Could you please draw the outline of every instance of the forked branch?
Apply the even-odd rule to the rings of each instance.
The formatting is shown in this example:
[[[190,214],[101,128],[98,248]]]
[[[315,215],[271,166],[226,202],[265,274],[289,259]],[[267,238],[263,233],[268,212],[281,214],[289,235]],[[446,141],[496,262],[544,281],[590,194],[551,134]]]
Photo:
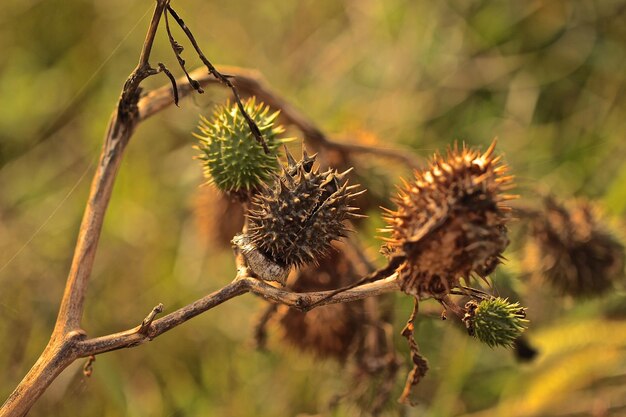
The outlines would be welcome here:
[[[395,276],[339,293],[327,292],[296,294],[272,286],[254,278],[240,277],[225,287],[161,318],[157,318],[163,306],[156,306],[138,327],[119,333],[90,339],[81,328],[85,297],[106,212],[117,173],[126,147],[138,124],[197,89],[194,83],[189,84],[187,78],[177,81],[163,63],[159,63],[157,70],[150,65],[149,60],[158,27],[164,13],[169,13],[184,31],[209,71],[197,70],[188,75],[190,80],[196,80],[201,85],[220,83],[230,88],[240,106],[239,94],[256,95],[272,107],[280,109],[285,120],[301,129],[306,139],[313,147],[336,151],[345,156],[351,153],[370,153],[399,160],[410,166],[415,166],[409,155],[395,151],[343,144],[331,141],[309,120],[263,84],[258,77],[249,72],[230,67],[218,71],[201,52],[193,36],[182,20],[169,6],[170,0],[157,0],[137,65],[124,84],[117,106],[112,115],[107,128],[99,162],[94,176],[79,232],[72,262],[54,329],[48,344],[34,365],[0,409],[0,417],[23,417],[57,376],[76,359],[122,348],[137,346],[236,296],[251,292],[273,301],[304,310],[320,305],[358,300],[399,289]],[[168,77],[170,84],[141,97],[141,84],[144,79],[161,72]],[[264,144],[257,127],[248,117],[249,125],[257,140]],[[174,47],[178,59],[183,49]],[[178,45],[167,30],[173,46]]]
[[[138,64],[125,82],[118,104],[109,123],[96,172],[93,178],[86,208],[82,220],[70,270],[54,329],[48,344],[35,364],[0,409],[0,416],[24,416],[53,380],[71,363],[76,359],[75,343],[85,337],[85,333],[80,327],[88,281],[91,273],[105,214],[111,195],[115,178],[120,165],[123,153],[140,119],[137,103],[141,92],[140,85],[143,80],[157,72],[148,62],[160,20],[167,5],[167,0],[157,0],[153,14],[140,55]]]
[[[75,345],[80,357],[86,357],[118,349],[134,347],[149,341],[199,315],[235,297],[248,293],[253,293],[266,299],[305,311],[311,308],[329,304],[343,303],[355,301],[398,290],[397,276],[393,275],[389,278],[355,288],[330,297],[331,291],[326,291],[306,293],[295,293],[275,287],[256,278],[248,277],[238,278],[221,289],[158,319],[154,319],[155,311],[158,311],[157,306],[139,326],[122,332],[90,339],[81,340]]]

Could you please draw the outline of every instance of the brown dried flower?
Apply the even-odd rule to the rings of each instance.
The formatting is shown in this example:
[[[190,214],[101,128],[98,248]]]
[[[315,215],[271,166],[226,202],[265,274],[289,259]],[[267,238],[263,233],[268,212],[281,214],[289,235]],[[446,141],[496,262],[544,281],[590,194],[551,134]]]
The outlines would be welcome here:
[[[544,275],[552,286],[563,293],[578,297],[598,295],[612,288],[615,281],[624,276],[623,272],[625,257],[623,245],[612,235],[605,230],[593,208],[588,201],[580,200],[561,204],[551,197],[545,197],[544,202],[544,210],[531,222],[531,234],[534,244],[528,247],[529,253],[537,252],[527,258],[534,258],[533,267]]]
[[[484,154],[464,146],[460,151],[457,146],[448,150],[446,157],[436,153],[428,169],[416,172],[414,181],[405,184],[394,201],[398,207],[395,211],[387,210],[386,220],[389,226],[383,231],[391,233],[385,248],[390,256],[404,256],[405,260],[398,269],[404,291],[419,298],[441,297],[460,285],[460,278],[467,280],[473,273],[484,278],[495,269],[508,242],[506,223],[509,219],[510,208],[505,205],[505,201],[515,197],[501,193],[512,187],[512,176],[506,176],[507,167],[500,162],[501,157],[494,157],[495,140]]]
[[[241,231],[244,221],[244,211],[241,203],[232,197],[220,192],[215,188],[211,186],[205,186],[200,189],[196,196],[194,203],[194,213],[199,235],[208,246],[212,248],[231,248],[231,239],[234,235]]]
[[[293,345],[304,351],[310,352],[320,357],[332,357],[344,360],[350,352],[361,324],[358,315],[363,313],[362,301],[343,304],[334,304],[316,308],[306,313],[283,306],[279,308],[279,322],[283,330],[283,338]],[[342,251],[335,250],[320,262],[319,266],[308,266],[301,269],[291,287],[294,292],[306,292],[330,290],[353,282],[358,276],[350,260]]]

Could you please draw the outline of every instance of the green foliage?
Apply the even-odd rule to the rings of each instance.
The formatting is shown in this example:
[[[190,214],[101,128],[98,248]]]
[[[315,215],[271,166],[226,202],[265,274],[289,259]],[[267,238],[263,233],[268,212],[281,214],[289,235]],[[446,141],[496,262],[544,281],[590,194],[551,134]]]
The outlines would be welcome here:
[[[204,174],[206,178],[224,192],[232,192],[247,191],[257,188],[269,180],[273,172],[277,170],[279,164],[276,158],[278,147],[286,141],[277,137],[285,131],[282,126],[274,124],[279,112],[269,114],[270,108],[263,103],[256,103],[255,98],[251,98],[244,102],[244,109],[257,125],[270,151],[266,153],[261,145],[254,137],[246,120],[237,105],[228,103],[217,107],[211,120],[201,117],[199,125],[200,134],[194,133],[200,142],[197,148],[203,153],[197,158],[203,161]]]

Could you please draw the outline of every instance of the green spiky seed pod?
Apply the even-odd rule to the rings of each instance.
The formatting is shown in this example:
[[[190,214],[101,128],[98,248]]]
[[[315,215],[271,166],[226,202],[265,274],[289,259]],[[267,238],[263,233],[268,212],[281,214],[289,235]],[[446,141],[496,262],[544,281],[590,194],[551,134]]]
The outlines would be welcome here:
[[[244,102],[244,108],[249,115],[256,123],[270,151],[267,155],[261,144],[255,139],[245,119],[236,104],[219,106],[214,110],[213,118],[209,120],[201,116],[199,127],[200,133],[193,133],[200,141],[197,147],[202,153],[198,158],[203,161],[204,174],[209,183],[215,184],[221,191],[236,194],[244,193],[257,188],[263,183],[271,179],[272,175],[279,167],[276,157],[279,145],[286,140],[277,137],[284,132],[284,127],[274,124],[279,112],[269,114],[270,108],[261,102],[257,104],[254,97]]]
[[[353,212],[359,209],[350,206],[351,201],[362,192],[355,192],[358,186],[349,186],[345,177],[349,171],[340,174],[331,169],[321,173],[314,166],[315,156],[308,157],[305,150],[302,160],[298,162],[287,152],[288,167],[283,167],[283,174],[276,177],[273,185],[264,185],[254,197],[247,217],[249,222],[247,232],[236,236],[233,241],[240,249],[252,271],[262,279],[277,281],[283,284],[287,274],[292,266],[298,266],[315,261],[329,252],[331,248],[331,242],[345,236],[347,231],[344,221],[359,216]]]
[[[508,347],[514,346],[515,341],[524,332],[527,327],[527,323],[525,309],[520,306],[519,303],[511,303],[506,299],[499,297],[483,300],[479,303],[475,301],[468,302],[465,306],[467,312],[463,320],[465,323],[469,334],[491,347],[501,346]]]
[[[501,254],[508,244],[506,224],[509,218],[509,210],[504,201],[515,197],[501,193],[511,187],[512,177],[506,175],[507,167],[499,162],[501,158],[494,156],[495,141],[484,154],[472,149],[449,149],[446,157],[436,154],[429,168],[416,173],[415,180],[406,184],[394,201],[398,207],[395,211],[387,210],[386,220],[389,225],[384,231],[392,234],[383,249],[388,255],[406,259],[398,268],[403,291],[421,298],[444,296],[460,284],[460,279],[468,279],[473,275],[485,277],[493,271],[500,261]]]

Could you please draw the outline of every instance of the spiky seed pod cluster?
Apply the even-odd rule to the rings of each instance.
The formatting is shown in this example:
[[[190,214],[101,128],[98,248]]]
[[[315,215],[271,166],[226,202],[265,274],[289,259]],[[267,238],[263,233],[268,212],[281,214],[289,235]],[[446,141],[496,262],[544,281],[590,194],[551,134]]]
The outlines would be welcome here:
[[[354,347],[354,342],[361,327],[363,308],[362,302],[354,302],[328,305],[316,308],[307,312],[302,312],[282,305],[279,310],[279,324],[283,331],[283,339],[294,346],[303,351],[312,353],[318,357],[344,359],[350,354]],[[342,287],[356,281],[358,277],[353,265],[343,251],[333,250],[330,255],[322,259],[317,267],[310,265],[300,270],[294,282],[290,286],[294,292],[306,292],[330,290]]]
[[[201,116],[199,127],[200,133],[193,133],[200,140],[197,148],[202,152],[198,159],[203,161],[204,174],[209,183],[215,184],[221,191],[229,193],[242,194],[258,187],[263,183],[271,179],[272,173],[276,171],[279,165],[276,158],[278,148],[285,140],[278,137],[285,131],[283,127],[275,124],[279,112],[270,113],[270,108],[261,102],[257,104],[254,97],[244,102],[244,108],[248,114],[256,123],[270,151],[267,155],[261,144],[255,139],[244,117],[236,104],[228,104],[216,107],[211,121]]]
[[[544,202],[544,210],[531,222],[531,235],[533,239],[527,249],[529,262],[532,258],[532,268],[539,271],[553,287],[562,293],[578,297],[588,297],[601,294],[611,289],[616,281],[624,278],[625,253],[623,245],[610,233],[606,231],[590,203],[583,200],[573,201],[568,204],[561,204],[551,197],[545,197]]]
[[[305,151],[302,160],[298,162],[287,152],[288,167],[283,166],[282,176],[276,176],[273,184],[263,186],[253,199],[247,216],[249,221],[247,232],[236,236],[233,241],[239,248],[251,270],[261,279],[277,281],[283,284],[289,271],[292,266],[300,266],[317,260],[328,253],[331,248],[331,242],[345,236],[347,232],[345,221],[358,215],[354,213],[358,209],[351,207],[350,202],[362,192],[356,192],[357,185],[349,186],[345,178],[348,172],[338,173],[332,169],[322,172],[314,168],[315,156],[308,156]]]
[[[508,347],[513,347],[516,341],[527,328],[527,323],[525,309],[520,306],[519,303],[511,303],[506,299],[497,297],[484,300],[478,302],[473,300],[468,302],[465,306],[467,312],[463,320],[470,335],[474,336],[482,342],[491,347],[501,346]]]
[[[509,219],[510,208],[505,205],[505,201],[514,197],[502,193],[512,187],[512,177],[506,175],[507,167],[500,162],[501,157],[494,157],[495,141],[484,154],[466,147],[449,149],[446,156],[435,155],[429,168],[416,173],[414,181],[405,184],[396,198],[397,210],[387,210],[386,219],[388,227],[382,231],[391,233],[384,248],[389,256],[404,256],[405,260],[398,269],[404,291],[420,298],[435,297],[445,295],[453,288],[459,286],[461,277],[467,281],[473,274],[484,278],[495,269],[508,242],[506,223]]]

